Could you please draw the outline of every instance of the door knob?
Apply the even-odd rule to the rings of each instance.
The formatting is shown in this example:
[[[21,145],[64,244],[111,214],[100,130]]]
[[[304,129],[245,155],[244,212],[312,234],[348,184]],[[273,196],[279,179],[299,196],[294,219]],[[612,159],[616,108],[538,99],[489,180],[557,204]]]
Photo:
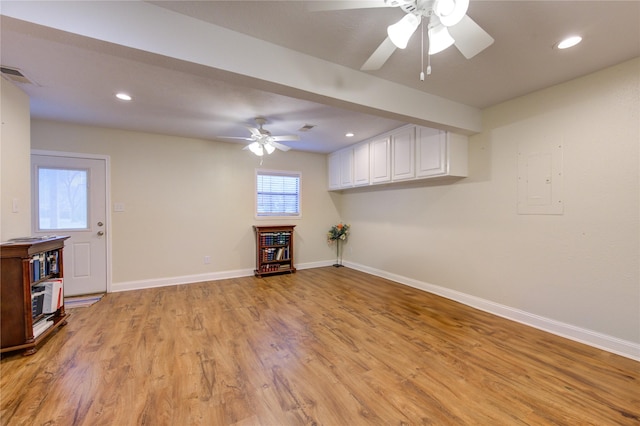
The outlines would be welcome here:
[[[99,222],[98,221],[97,226],[101,226],[100,227],[104,225],[103,222]]]
[[[97,234],[99,236],[103,236],[104,234],[104,232],[102,231],[98,231]]]

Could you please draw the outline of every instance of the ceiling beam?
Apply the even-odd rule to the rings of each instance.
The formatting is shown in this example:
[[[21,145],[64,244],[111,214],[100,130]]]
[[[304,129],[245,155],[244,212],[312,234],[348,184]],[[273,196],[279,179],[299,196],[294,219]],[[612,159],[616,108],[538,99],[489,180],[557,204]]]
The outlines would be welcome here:
[[[72,33],[216,69],[216,78],[222,77],[231,83],[235,81],[254,88],[289,96],[417,124],[468,134],[481,132],[481,113],[479,109],[420,91],[245,35],[141,1],[111,2],[80,2],[54,1],[20,2],[4,1],[0,13],[3,15]]]

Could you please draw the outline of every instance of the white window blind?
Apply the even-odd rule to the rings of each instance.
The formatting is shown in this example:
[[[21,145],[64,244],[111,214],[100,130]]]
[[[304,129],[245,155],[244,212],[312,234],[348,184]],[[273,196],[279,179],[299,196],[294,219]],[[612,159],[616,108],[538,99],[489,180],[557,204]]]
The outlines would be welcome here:
[[[296,217],[301,215],[300,210],[300,185],[301,175],[297,172],[286,172],[278,171],[258,170],[256,174],[257,178],[256,182],[257,194],[257,217],[270,217],[279,216]]]

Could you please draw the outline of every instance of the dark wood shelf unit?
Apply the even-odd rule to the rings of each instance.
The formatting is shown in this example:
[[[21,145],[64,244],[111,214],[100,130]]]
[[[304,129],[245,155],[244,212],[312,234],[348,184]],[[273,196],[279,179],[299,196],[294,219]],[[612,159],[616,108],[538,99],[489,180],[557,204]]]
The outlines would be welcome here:
[[[56,311],[50,319],[54,323],[35,338],[34,333],[34,325],[41,316],[33,317],[33,308],[32,293],[33,287],[50,279],[63,278],[63,253],[64,243],[68,236],[58,236],[45,239],[34,239],[26,241],[5,242],[0,245],[0,256],[1,260],[0,271],[0,353],[12,351],[23,350],[25,355],[30,355],[36,352],[37,346],[59,327],[65,325],[68,316],[63,305]],[[55,256],[55,270],[44,269],[46,273],[35,275],[33,259],[41,254],[45,254],[46,263],[51,256]]]
[[[296,269],[294,265],[294,231],[295,225],[281,225],[277,226],[254,226],[256,238],[256,268],[254,271],[255,275],[259,277],[276,274],[285,273],[295,273]]]

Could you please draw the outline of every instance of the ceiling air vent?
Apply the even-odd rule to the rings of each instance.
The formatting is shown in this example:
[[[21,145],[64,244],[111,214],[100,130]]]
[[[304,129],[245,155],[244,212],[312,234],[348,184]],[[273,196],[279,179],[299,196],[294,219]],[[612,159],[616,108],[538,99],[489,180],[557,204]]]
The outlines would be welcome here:
[[[311,130],[316,125],[306,124],[298,130],[301,132],[305,132]]]
[[[11,81],[19,83],[30,84],[34,83],[28,79],[19,69],[2,66],[0,66],[0,72],[2,76]]]

